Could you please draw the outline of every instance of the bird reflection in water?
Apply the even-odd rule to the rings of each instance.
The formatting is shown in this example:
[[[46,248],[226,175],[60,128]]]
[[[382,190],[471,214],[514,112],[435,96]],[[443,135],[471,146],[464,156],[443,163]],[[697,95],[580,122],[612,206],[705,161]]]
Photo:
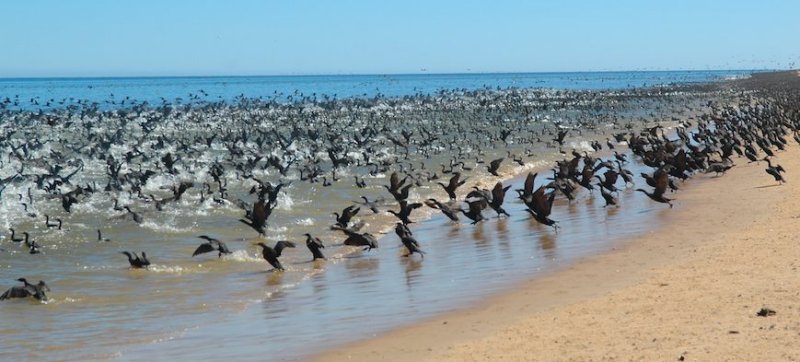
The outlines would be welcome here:
[[[422,267],[423,263],[422,259],[415,259],[409,258],[406,263],[405,274],[406,285],[409,290],[413,285],[419,281],[421,275],[420,271]]]

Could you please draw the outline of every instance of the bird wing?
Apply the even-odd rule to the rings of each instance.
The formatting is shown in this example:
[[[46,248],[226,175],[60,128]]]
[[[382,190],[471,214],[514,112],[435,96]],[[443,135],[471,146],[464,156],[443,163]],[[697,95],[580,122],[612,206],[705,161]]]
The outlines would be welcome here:
[[[668,185],[668,174],[665,172],[661,172],[656,180],[655,191],[654,189],[654,194],[659,195],[663,195],[665,192]]]
[[[18,286],[14,286],[6,291],[0,296],[0,300],[3,300],[11,298],[23,298],[32,295],[27,287]]]
[[[538,214],[543,214],[545,209],[547,208],[547,202],[545,194],[545,190],[544,186],[540,186],[532,195],[532,201],[533,211]]]
[[[265,204],[263,200],[259,200],[254,203],[253,208],[251,215],[254,227],[261,228],[266,224],[267,214],[267,209]]]
[[[451,190],[455,190],[459,185],[459,181],[461,174],[460,172],[455,172],[453,177],[452,175],[448,185]]]
[[[502,182],[497,182],[491,191],[492,199],[493,200],[503,200],[505,192],[505,190],[503,187]]]
[[[490,162],[490,165],[492,169],[497,170],[504,159],[505,158],[498,158],[500,159],[496,159]]]
[[[292,242],[288,241],[278,241],[275,246],[274,248],[275,252],[278,257],[280,256],[283,249],[288,247],[289,248],[293,248],[297,246]]]
[[[523,193],[528,195],[533,193],[534,189],[535,178],[537,177],[538,173],[532,173],[532,172],[527,175],[524,187]]]
[[[193,252],[192,257],[193,257],[200,254],[211,252],[215,250],[213,246],[210,242],[206,242],[208,243],[203,243],[197,247],[195,251]]]
[[[619,175],[615,170],[607,170],[604,174],[605,178],[605,182],[609,185],[614,185],[616,182]]]

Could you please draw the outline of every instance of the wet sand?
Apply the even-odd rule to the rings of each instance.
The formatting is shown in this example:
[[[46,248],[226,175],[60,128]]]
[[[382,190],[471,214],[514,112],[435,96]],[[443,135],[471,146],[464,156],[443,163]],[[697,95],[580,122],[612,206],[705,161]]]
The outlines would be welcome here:
[[[764,171],[766,164],[748,164],[744,158],[735,158],[736,166],[723,176],[698,175],[688,182],[693,186],[676,194],[680,205],[664,215],[661,225],[644,236],[627,240],[612,252],[585,258],[569,267],[523,283],[512,291],[489,299],[469,309],[453,312],[318,356],[319,360],[614,360],[676,360],[683,355],[686,360],[795,360],[800,358],[800,348],[796,346],[800,325],[797,235],[800,213],[799,190],[794,187],[800,180],[800,148],[793,143],[787,150],[776,155],[775,160],[788,170],[786,186],[779,186]],[[775,316],[761,317],[755,315],[763,306],[777,311]]]

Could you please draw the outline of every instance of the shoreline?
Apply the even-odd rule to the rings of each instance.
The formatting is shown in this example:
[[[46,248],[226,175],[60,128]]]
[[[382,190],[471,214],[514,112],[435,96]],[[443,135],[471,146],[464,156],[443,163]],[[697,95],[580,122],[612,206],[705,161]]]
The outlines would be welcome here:
[[[763,338],[755,348],[741,348],[742,338],[726,338],[746,333],[747,327],[769,328],[773,318],[756,319],[755,314],[762,305],[771,307],[784,317],[798,314],[790,307],[754,295],[736,309],[722,295],[704,296],[702,291],[711,290],[734,293],[740,278],[758,276],[760,267],[751,260],[758,251],[747,244],[764,237],[765,231],[775,230],[800,212],[800,207],[787,195],[798,196],[790,187],[799,180],[789,173],[787,186],[775,187],[763,164],[748,164],[742,157],[725,176],[716,179],[702,173],[689,182],[690,187],[676,195],[683,206],[667,214],[661,228],[623,242],[613,251],[583,258],[561,270],[525,281],[513,290],[491,297],[471,307],[441,315],[317,355],[314,360],[403,360],[416,359],[451,360],[524,359],[528,360],[575,359],[579,360],[632,356],[650,359],[706,354],[705,359],[734,350],[745,353],[736,357],[761,358],[776,346]],[[718,307],[740,312],[728,318],[729,326],[716,325],[726,333],[711,336],[713,343],[680,323],[711,329]],[[798,145],[792,144],[775,159],[789,170],[798,169]],[[694,288],[694,284],[701,284],[698,275],[711,275],[718,280],[710,286]],[[780,243],[784,259],[791,254],[791,242]],[[728,258],[724,264],[708,264],[706,258]],[[796,336],[797,325],[792,325],[783,336]],[[625,334],[633,322],[638,339]],[[745,271],[742,275],[725,272],[734,266]],[[683,338],[684,333],[699,341],[693,344]],[[666,303],[669,314],[659,310],[661,303]],[[787,358],[779,353],[774,358]],[[783,231],[784,238],[792,232]]]

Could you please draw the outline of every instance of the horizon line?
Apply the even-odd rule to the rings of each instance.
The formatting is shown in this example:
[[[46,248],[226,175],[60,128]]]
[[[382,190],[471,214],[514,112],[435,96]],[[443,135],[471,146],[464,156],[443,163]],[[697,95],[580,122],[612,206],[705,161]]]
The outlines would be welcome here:
[[[651,70],[600,70],[578,71],[489,71],[429,72],[423,71],[419,72],[397,73],[315,73],[293,74],[254,74],[232,75],[111,75],[89,76],[16,76],[10,77],[0,76],[0,81],[61,79],[65,80],[76,79],[122,79],[145,78],[240,78],[263,77],[307,77],[330,76],[361,76],[365,77],[384,76],[407,76],[430,75],[461,75],[516,74],[553,74],[576,73],[635,73],[684,72],[732,71],[764,72],[775,71],[790,71],[794,69],[762,68],[755,68],[749,69],[745,68],[737,69],[733,68],[727,69],[693,69]]]

